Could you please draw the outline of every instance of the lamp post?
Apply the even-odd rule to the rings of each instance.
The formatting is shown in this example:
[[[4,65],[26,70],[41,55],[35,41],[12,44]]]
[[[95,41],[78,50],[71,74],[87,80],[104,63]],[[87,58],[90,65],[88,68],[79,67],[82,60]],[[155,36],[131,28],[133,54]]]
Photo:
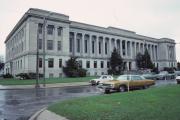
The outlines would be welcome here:
[[[48,15],[43,17],[43,87],[46,87],[46,83],[45,74],[46,67],[45,62],[46,61],[45,56],[46,52],[45,54],[45,46],[46,36],[45,38],[46,34],[46,28],[47,18],[54,13],[50,12],[49,13]]]
[[[39,88],[40,87],[39,82],[39,31],[38,30],[40,29],[37,29],[37,47],[36,60],[36,83],[35,88]]]

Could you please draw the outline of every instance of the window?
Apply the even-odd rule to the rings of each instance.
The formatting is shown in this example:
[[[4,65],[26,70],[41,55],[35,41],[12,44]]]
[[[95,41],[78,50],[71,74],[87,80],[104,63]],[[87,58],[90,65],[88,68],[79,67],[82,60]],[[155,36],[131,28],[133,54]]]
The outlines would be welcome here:
[[[49,58],[48,61],[48,66],[49,68],[53,68],[54,66],[54,59],[53,58]]]
[[[48,35],[52,35],[53,33],[54,26],[52,25],[48,25],[47,28],[47,33]]]
[[[86,68],[90,68],[90,61],[86,61]]]
[[[101,61],[101,68],[104,68],[104,63],[105,62]]]
[[[97,61],[94,61],[94,68],[97,68]]]
[[[107,56],[107,42],[105,42],[105,53]]]
[[[39,68],[42,68],[42,58],[39,58]]]
[[[39,23],[38,26],[38,33],[41,34],[42,34],[43,24]]]
[[[99,42],[99,54],[101,54],[101,42]]]
[[[87,53],[87,40],[85,40],[85,53]]]
[[[59,59],[59,68],[63,67],[62,66],[62,59]]]
[[[71,53],[73,49],[73,39],[72,38],[68,39],[71,41],[69,41],[69,45],[70,47],[69,48]]]
[[[92,41],[92,52],[94,55],[94,45],[95,47],[94,43],[96,42]]]
[[[42,49],[42,39],[39,39],[38,42],[38,48],[41,49]]]
[[[57,47],[59,48],[57,48],[59,52],[61,49],[61,41],[58,41],[58,46]]]
[[[107,68],[110,68],[110,63],[111,62],[107,61]]]
[[[47,40],[47,50],[53,50],[53,40]]]
[[[77,39],[77,51],[79,54],[80,50],[80,39]]]
[[[63,35],[62,34],[62,27],[61,27],[57,28],[58,37],[59,36]]]

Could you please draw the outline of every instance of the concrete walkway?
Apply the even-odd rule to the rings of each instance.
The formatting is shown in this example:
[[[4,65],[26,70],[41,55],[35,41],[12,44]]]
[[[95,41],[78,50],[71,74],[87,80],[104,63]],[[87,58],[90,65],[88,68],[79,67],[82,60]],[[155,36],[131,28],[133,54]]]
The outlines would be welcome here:
[[[40,86],[40,88],[55,88],[64,87],[77,86],[90,85],[90,83],[86,82],[74,82],[70,83],[58,83],[50,84],[46,84],[46,87],[43,87],[42,83]],[[11,90],[16,89],[30,89],[35,88],[35,85],[0,85],[0,90],[10,90],[13,89]]]

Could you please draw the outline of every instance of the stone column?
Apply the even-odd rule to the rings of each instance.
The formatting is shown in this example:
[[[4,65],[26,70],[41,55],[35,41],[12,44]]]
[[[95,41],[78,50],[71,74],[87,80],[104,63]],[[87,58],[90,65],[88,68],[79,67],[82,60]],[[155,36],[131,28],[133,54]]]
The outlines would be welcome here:
[[[130,41],[130,58],[133,59],[133,50],[132,45],[132,41]]]
[[[89,38],[88,43],[89,41],[88,49],[89,57],[91,57],[92,49],[92,37],[93,36],[89,35]]]
[[[111,38],[109,38],[109,56],[111,56],[112,51]]]
[[[127,54],[127,41],[125,39],[125,57],[129,56]]]
[[[83,57],[85,52],[84,51],[85,46],[84,45],[84,42],[85,44],[84,39],[85,35],[82,33],[81,42],[82,40],[81,45],[81,54]]]
[[[106,38],[102,37],[102,57],[106,56],[105,55],[105,39]]]
[[[95,40],[96,46],[95,44],[96,48],[96,52],[95,50],[96,56],[97,57],[99,57],[99,48],[98,50],[99,46],[98,47],[99,43],[99,39],[96,35],[96,42]]]

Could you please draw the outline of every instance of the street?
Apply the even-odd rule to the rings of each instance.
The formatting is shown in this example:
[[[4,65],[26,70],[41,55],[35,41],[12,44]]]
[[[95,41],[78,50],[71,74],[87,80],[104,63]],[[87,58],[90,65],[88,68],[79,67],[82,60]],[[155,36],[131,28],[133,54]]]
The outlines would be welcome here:
[[[77,97],[82,97],[100,94],[96,88],[97,87],[85,86],[78,86],[80,87],[76,87],[56,88],[52,88],[42,89],[36,90],[36,89],[16,90],[0,90],[0,120],[28,120],[29,117],[37,111],[57,101],[71,99]]]
[[[28,120],[29,117],[37,111],[57,101],[65,100],[80,97],[85,97],[87,96],[98,95],[102,93],[95,87],[93,86],[77,86],[75,87],[53,88],[41,89],[35,89],[15,90],[0,90],[0,120]],[[159,86],[169,84],[176,84],[176,81],[174,80],[157,80],[155,86]]]

